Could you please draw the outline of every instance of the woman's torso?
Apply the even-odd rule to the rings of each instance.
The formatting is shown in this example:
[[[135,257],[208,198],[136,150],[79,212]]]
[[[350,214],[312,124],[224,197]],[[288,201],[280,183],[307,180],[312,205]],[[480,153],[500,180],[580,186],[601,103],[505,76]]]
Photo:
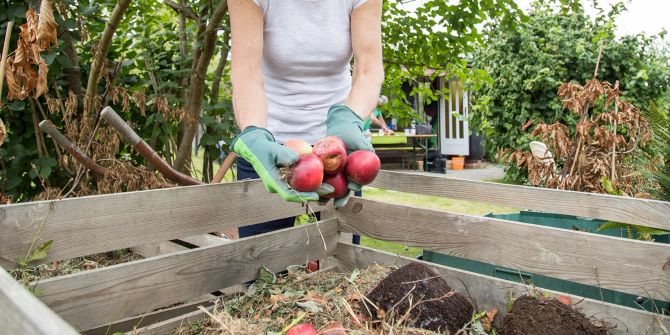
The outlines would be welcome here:
[[[264,16],[263,72],[268,105],[268,128],[280,143],[292,138],[304,139],[311,143],[324,136],[326,132],[325,122],[328,109],[333,104],[343,103],[351,88],[350,63],[352,56],[350,21],[351,11],[366,0],[253,0],[260,6]]]

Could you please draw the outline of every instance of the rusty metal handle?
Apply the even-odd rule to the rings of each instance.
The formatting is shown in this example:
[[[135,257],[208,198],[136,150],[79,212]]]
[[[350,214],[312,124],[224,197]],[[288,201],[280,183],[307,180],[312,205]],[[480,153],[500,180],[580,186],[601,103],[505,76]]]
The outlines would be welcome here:
[[[219,169],[213,178],[211,182],[212,183],[220,183],[223,179],[228,170],[231,168],[233,163],[237,157],[236,153],[231,151],[226,157],[222,163]]]
[[[122,135],[125,141],[129,142],[138,153],[144,157],[163,175],[167,178],[181,185],[200,185],[205,183],[190,176],[177,171],[164,160],[121,118],[111,107],[106,106],[101,113],[101,116],[115,129]]]
[[[73,143],[64,136],[55,126],[50,120],[44,120],[39,123],[40,129],[52,137],[51,138],[66,150],[74,158],[81,163],[88,169],[95,173],[95,174],[103,176],[108,172],[108,169],[98,164]]]

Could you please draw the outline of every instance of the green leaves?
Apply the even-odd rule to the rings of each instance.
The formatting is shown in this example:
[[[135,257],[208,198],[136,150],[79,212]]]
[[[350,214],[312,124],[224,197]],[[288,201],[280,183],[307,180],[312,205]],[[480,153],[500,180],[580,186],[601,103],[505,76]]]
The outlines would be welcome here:
[[[261,286],[265,284],[271,284],[276,282],[276,277],[274,273],[264,266],[259,269],[258,276],[255,283],[254,284]]]
[[[31,178],[35,178],[40,177],[38,178],[44,179],[48,178],[51,174],[53,168],[57,166],[57,161],[50,157],[42,157],[34,160],[34,168],[29,172]]]
[[[616,38],[614,21],[623,7],[617,6],[608,12],[602,11],[594,18],[588,17],[576,0],[537,2],[525,21],[520,22],[512,29],[499,20],[487,26],[489,34],[481,48],[474,52],[473,67],[487,71],[493,81],[483,85],[481,90],[473,95],[472,118],[470,125],[487,136],[484,144],[491,159],[503,148],[522,149],[533,139],[530,135],[535,126],[522,130],[522,126],[531,119],[533,124],[561,122],[572,126],[575,122],[573,114],[563,109],[556,95],[560,83],[574,81],[583,83],[592,78],[598,54],[598,43],[604,42],[603,58],[599,67],[598,79],[612,83],[619,80],[625,99],[644,110],[654,101],[663,100],[668,101],[670,80],[670,58],[667,50],[657,47],[661,41],[651,36],[638,35]],[[507,178],[522,183],[527,172],[511,167],[506,170]]]
[[[466,59],[484,40],[485,32],[481,30],[479,23],[495,19],[512,26],[523,15],[513,0],[485,1],[462,1],[453,3],[441,0],[429,0],[412,12],[408,11],[400,1],[384,1],[382,22],[383,44],[383,51],[385,63],[385,81],[382,92],[390,98],[389,103],[382,108],[386,115],[398,118],[400,126],[406,125],[414,118],[418,117],[412,108],[412,103],[407,99],[413,95],[434,96],[435,87],[425,86],[416,88],[411,94],[403,90],[403,86],[416,81],[420,78],[433,79],[445,71],[452,75],[459,76],[468,87],[477,88],[489,79],[482,70],[468,68]],[[438,69],[433,73],[427,76],[427,70]]]
[[[49,240],[44,243],[36,248],[31,255],[27,256],[25,259],[17,261],[17,265],[21,268],[26,268],[30,264],[46,258],[48,256],[48,252],[52,245],[53,240]]]

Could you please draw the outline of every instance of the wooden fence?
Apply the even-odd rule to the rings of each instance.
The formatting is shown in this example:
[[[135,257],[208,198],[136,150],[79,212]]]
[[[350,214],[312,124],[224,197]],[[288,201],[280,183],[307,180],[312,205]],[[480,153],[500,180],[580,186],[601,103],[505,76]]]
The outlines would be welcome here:
[[[332,206],[313,207],[322,213],[320,222],[220,244],[213,244],[191,249],[176,249],[145,259],[43,280],[35,284],[42,293],[38,300],[22,289],[0,268],[0,310],[0,328],[11,323],[16,333],[36,334],[71,333],[76,330],[90,334],[130,330],[136,326],[144,334],[166,334],[185,321],[204,316],[195,307],[208,302],[192,300],[207,294],[254,279],[259,268],[265,265],[275,272],[319,258],[343,270],[375,263],[401,265],[414,260],[354,245],[344,239],[350,232],[447,254],[623,292],[670,301],[670,245],[600,235],[374,201],[363,198],[353,198],[345,208],[335,210]],[[302,214],[306,211],[301,205],[285,203],[275,195],[267,193],[258,180],[223,184],[196,186],[0,206],[0,256],[7,271],[34,246],[53,239],[47,262],[165,241]],[[498,204],[555,213],[576,215],[666,229],[670,229],[670,203],[648,200],[424,176],[414,174],[382,171],[372,186],[386,189]],[[480,309],[496,307],[503,312],[509,296],[529,291],[525,285],[430,263],[450,283],[463,283]],[[587,314],[616,324],[613,334],[652,334],[663,327],[670,328],[670,318],[660,315],[585,298],[577,307]],[[156,309],[178,303],[182,305],[162,310]]]

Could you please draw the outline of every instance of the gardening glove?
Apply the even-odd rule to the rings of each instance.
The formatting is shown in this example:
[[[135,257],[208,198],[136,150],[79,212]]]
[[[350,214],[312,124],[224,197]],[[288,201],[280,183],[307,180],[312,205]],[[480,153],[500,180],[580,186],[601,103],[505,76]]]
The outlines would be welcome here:
[[[362,118],[348,107],[344,105],[334,105],[329,110],[326,123],[327,127],[327,136],[337,136],[344,142],[347,148],[347,154],[360,150],[374,151],[372,144],[363,134],[363,122]],[[346,205],[350,196],[352,191],[356,192],[361,190],[362,186],[352,182],[348,184],[349,191],[343,196],[334,200],[335,207],[340,208]]]
[[[337,136],[344,142],[347,147],[347,153],[349,153],[360,150],[374,151],[372,144],[363,134],[363,119],[348,107],[344,105],[334,105],[329,110],[326,121],[327,129],[327,136]]]
[[[316,201],[320,198],[317,192],[299,192],[291,189],[285,182],[281,180],[278,166],[289,166],[293,164],[298,160],[299,156],[296,152],[277,143],[271,133],[266,129],[254,126],[249,126],[233,139],[231,146],[235,153],[249,162],[260,177],[265,186],[266,190],[272,193],[278,193],[284,200],[294,202]],[[332,192],[333,188],[329,185],[324,186],[318,191],[326,193]]]

